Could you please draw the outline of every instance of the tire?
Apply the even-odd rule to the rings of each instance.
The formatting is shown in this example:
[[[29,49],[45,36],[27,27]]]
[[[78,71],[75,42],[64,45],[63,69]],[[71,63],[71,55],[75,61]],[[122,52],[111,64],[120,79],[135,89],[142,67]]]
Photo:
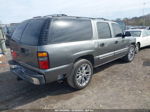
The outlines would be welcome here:
[[[18,81],[24,80],[22,79],[21,78],[17,76],[16,80],[17,78],[17,82]]]
[[[136,45],[136,55],[140,50],[140,44],[138,42]]]
[[[136,46],[134,45],[130,45],[128,53],[123,59],[124,61],[128,62],[132,62],[134,59],[136,50]]]
[[[68,78],[67,77],[67,81],[69,85],[70,86],[75,89],[80,90],[86,87],[90,82],[92,78],[93,72],[93,67],[90,61],[89,61],[85,59],[80,59],[82,60],[77,61],[74,65],[72,72]],[[85,71],[86,69],[87,71],[87,72]]]

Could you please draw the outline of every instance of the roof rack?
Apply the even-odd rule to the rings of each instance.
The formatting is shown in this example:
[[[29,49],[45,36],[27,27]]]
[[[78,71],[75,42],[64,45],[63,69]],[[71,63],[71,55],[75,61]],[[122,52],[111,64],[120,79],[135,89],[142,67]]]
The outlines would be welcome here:
[[[67,16],[66,14],[52,14],[52,15],[40,16],[33,17],[33,18],[37,18],[48,17],[56,17]]]
[[[37,17],[32,17],[35,18],[41,18],[41,16],[35,16]]]
[[[47,15],[43,17],[56,17],[67,16],[66,14],[53,14],[51,15]]]
[[[91,18],[94,19],[98,19],[106,21],[110,21],[108,19],[102,18]]]
[[[106,21],[110,21],[108,19],[102,18],[97,18],[89,17],[85,17],[73,16],[69,16],[65,14],[54,14],[50,15],[43,16],[44,17],[70,17],[75,18],[88,19],[100,19]],[[42,16],[38,16],[36,17],[32,17],[35,18],[41,18]]]
[[[69,16],[67,17],[78,18],[88,19],[92,19],[89,17],[85,17],[73,16]]]
[[[100,19],[107,21],[109,19],[101,18],[97,18]]]

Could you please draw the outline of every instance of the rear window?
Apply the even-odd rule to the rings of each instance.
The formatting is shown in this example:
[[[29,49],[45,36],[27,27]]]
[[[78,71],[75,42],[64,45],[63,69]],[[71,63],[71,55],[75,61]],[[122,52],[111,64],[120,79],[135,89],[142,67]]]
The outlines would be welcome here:
[[[25,21],[20,24],[18,26],[14,32],[12,36],[12,39],[16,41],[20,41],[22,34],[24,30],[28,23],[28,21]]]
[[[52,43],[56,43],[71,42],[80,41],[89,40],[91,39],[93,34],[92,31],[92,27],[91,22],[90,20],[74,19],[56,19],[54,20],[53,20],[50,34],[49,37],[49,42]]]
[[[13,35],[13,38],[12,39],[16,41],[18,40],[19,41],[24,44],[29,45],[33,45],[33,46],[38,44],[39,38],[41,35],[40,36],[43,26],[44,28],[44,24],[46,19],[31,19],[33,20],[29,20],[22,23],[18,26]]]

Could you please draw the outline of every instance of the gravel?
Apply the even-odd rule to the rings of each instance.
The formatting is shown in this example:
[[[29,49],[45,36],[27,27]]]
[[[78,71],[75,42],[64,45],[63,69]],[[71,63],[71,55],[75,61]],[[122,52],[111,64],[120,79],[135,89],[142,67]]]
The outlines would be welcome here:
[[[76,91],[71,88],[65,83],[61,84],[57,83],[57,82],[41,86],[36,86],[23,81],[17,81],[15,76],[9,71],[9,67],[7,61],[2,67],[0,63],[0,109],[45,109],[150,109],[150,48],[144,48],[137,54],[133,62],[129,63],[125,63],[120,60],[115,61],[95,69],[95,73],[91,82],[88,87],[80,91]],[[10,57],[11,56],[7,56],[8,61]]]

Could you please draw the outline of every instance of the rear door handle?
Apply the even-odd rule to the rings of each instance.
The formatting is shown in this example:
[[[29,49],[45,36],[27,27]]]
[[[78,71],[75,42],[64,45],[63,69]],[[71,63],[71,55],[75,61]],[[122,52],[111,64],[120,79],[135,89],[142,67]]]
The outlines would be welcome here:
[[[119,42],[120,41],[115,41],[115,44],[118,44]]]
[[[106,44],[102,43],[98,45],[101,47],[104,47],[105,45]]]

